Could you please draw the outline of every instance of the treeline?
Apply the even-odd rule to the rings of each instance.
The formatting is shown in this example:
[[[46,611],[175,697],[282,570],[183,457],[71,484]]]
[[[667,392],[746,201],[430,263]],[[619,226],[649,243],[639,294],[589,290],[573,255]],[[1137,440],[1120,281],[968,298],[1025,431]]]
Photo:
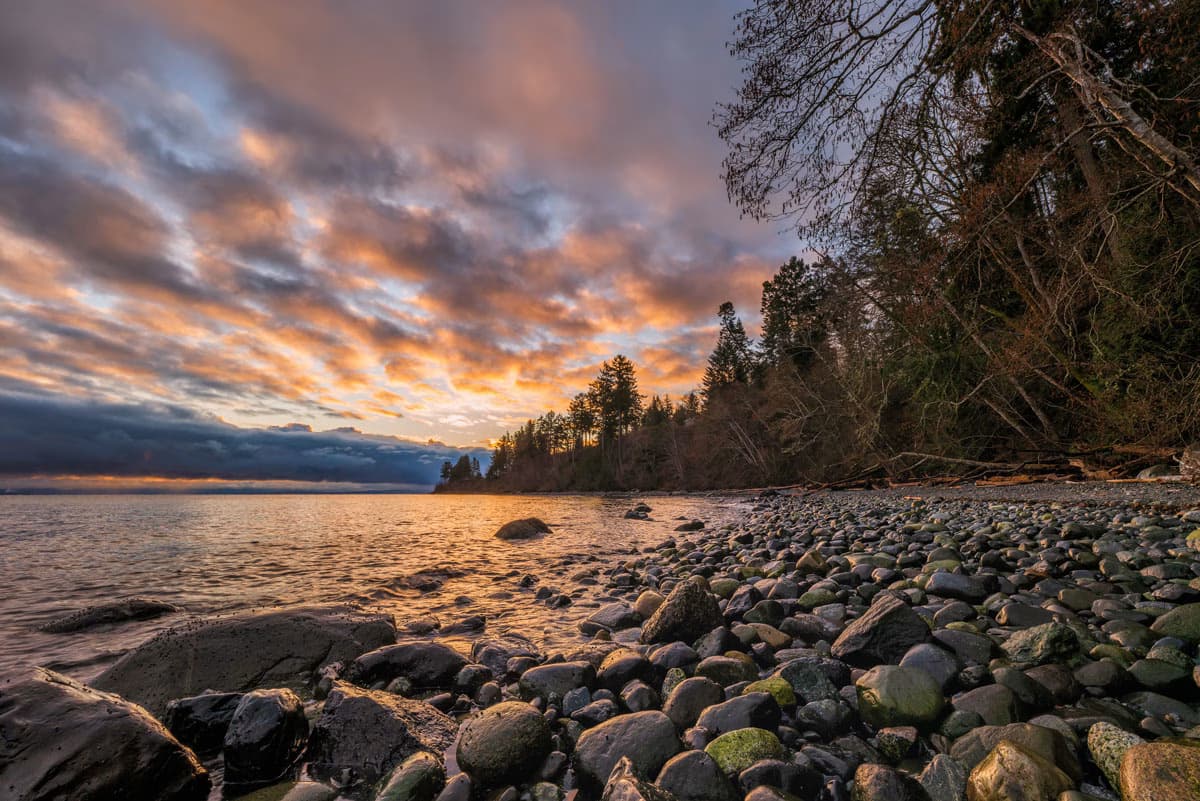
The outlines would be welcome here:
[[[492,486],[511,489],[698,488],[824,481],[872,475],[908,476],[1066,458],[1097,460],[1112,449],[1179,450],[1200,439],[1200,146],[1200,2],[969,0],[759,0],[740,16],[731,51],[746,67],[737,98],[718,110],[715,122],[728,147],[724,176],[730,196],[750,217],[794,222],[809,255],[786,264],[762,289],[762,338],[751,343],[730,304],[720,308],[721,332],[696,400],[606,405],[602,389],[589,390],[558,418],[535,421],[502,442]]]

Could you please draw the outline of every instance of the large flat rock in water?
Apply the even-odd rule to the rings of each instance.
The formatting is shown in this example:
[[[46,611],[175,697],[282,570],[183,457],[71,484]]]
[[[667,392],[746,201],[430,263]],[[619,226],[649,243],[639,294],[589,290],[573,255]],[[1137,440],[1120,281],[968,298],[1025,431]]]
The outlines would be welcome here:
[[[395,625],[390,615],[369,614],[345,605],[285,607],[195,621],[167,630],[124,655],[92,683],[96,688],[115,693],[147,708],[156,715],[161,715],[170,699],[197,695],[204,691],[246,691],[262,686],[308,690],[315,672],[331,662],[352,660],[361,654],[395,641]]]
[[[0,797],[14,801],[49,801],[53,799],[125,799],[129,801],[202,801],[207,797],[211,780],[193,753],[181,744],[144,709],[112,694],[100,692],[51,671],[36,668],[25,680],[0,685]]]

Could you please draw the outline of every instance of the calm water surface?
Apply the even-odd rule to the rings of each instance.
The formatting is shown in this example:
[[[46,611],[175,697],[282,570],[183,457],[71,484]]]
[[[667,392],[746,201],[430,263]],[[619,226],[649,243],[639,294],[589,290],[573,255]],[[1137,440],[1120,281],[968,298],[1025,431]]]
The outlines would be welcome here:
[[[617,565],[633,549],[653,545],[672,535],[678,517],[701,518],[712,528],[734,519],[748,507],[738,500],[689,497],[650,497],[653,522],[626,520],[621,516],[637,499],[584,496],[275,495],[267,496],[0,496],[0,675],[38,663],[87,680],[124,651],[186,616],[281,604],[353,601],[394,614],[398,622],[433,615],[444,624],[476,613],[488,617],[488,632],[518,631],[548,648],[580,639],[575,625],[605,599],[602,588],[578,585],[569,579],[585,568]],[[154,597],[184,607],[184,614],[66,634],[42,634],[36,627],[79,608],[131,595]],[[539,516],[554,528],[554,533],[534,541],[504,542],[491,536],[504,521],[526,516]],[[544,584],[574,595],[577,603],[564,609],[549,609],[517,584],[524,573],[534,573]],[[423,592],[409,587],[406,579],[419,571],[442,569],[448,574],[439,588]]]

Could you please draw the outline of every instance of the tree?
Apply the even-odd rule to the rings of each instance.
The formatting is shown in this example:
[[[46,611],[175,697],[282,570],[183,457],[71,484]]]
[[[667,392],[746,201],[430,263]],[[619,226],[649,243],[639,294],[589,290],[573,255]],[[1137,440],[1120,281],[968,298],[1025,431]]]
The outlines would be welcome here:
[[[638,391],[634,365],[627,357],[619,354],[603,363],[600,372],[589,386],[588,399],[596,414],[602,441],[614,440],[635,427],[642,414],[642,396]]]
[[[596,413],[588,393],[579,393],[570,402],[567,414],[569,419],[575,448],[580,448],[588,445],[596,426]]]
[[[817,272],[817,264],[806,265],[802,260],[792,257],[773,278],[763,283],[761,307],[763,330],[760,348],[764,361],[772,365],[789,364],[801,370],[809,366],[827,335],[827,325],[824,318],[825,310],[824,286]]]
[[[716,345],[709,359],[702,381],[702,391],[706,401],[710,401],[722,388],[734,384],[745,384],[749,379],[753,365],[753,356],[750,342],[731,302],[725,301],[719,308],[720,327]]]
[[[450,461],[444,461],[441,466],[440,477],[442,482],[446,482],[450,479],[453,465]]]

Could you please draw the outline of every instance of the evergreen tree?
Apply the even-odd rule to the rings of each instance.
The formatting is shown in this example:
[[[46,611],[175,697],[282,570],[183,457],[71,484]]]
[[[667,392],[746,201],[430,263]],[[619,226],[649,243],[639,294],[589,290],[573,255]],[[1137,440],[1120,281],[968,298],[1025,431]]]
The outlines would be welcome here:
[[[753,355],[750,342],[731,302],[725,301],[719,308],[720,329],[716,346],[709,358],[702,382],[702,392],[706,401],[711,401],[714,395],[726,386],[739,383],[744,385],[749,379],[753,363]]]
[[[793,256],[772,279],[763,283],[761,310],[763,322],[763,333],[760,348],[765,363],[776,366],[790,364],[801,370],[811,365],[817,349],[827,336],[827,327],[823,317],[825,302],[824,287],[816,270],[817,264],[808,265]]]

